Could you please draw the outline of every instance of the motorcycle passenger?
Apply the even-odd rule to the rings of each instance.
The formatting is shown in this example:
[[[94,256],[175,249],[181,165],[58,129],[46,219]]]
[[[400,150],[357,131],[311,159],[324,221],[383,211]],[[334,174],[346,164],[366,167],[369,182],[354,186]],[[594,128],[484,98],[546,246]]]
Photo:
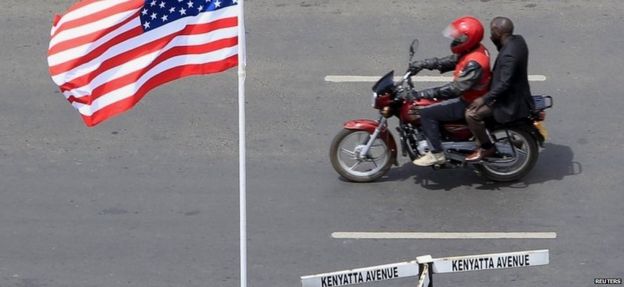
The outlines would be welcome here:
[[[445,100],[419,110],[423,130],[430,144],[430,151],[412,162],[417,166],[427,166],[444,163],[446,160],[440,137],[439,122],[460,120],[464,118],[466,108],[476,99],[486,94],[488,90],[491,76],[489,52],[481,43],[484,33],[484,28],[478,19],[466,15],[455,20],[444,30],[444,35],[453,40],[450,46],[453,55],[442,58],[433,58],[422,61],[417,61],[410,64],[410,69],[417,72],[423,69],[438,70],[442,73],[453,70],[453,81],[442,86],[423,90],[418,92],[418,98]]]
[[[490,90],[487,95],[476,100],[468,107],[465,114],[468,125],[476,140],[479,147],[466,157],[466,161],[477,161],[495,154],[496,150],[487,134],[484,119],[493,116],[498,123],[507,123],[528,116],[534,105],[529,86],[527,69],[528,59],[528,49],[525,41],[521,35],[513,35],[514,26],[510,19],[503,17],[497,17],[492,20],[490,27],[491,39],[499,52],[493,68],[493,77]]]

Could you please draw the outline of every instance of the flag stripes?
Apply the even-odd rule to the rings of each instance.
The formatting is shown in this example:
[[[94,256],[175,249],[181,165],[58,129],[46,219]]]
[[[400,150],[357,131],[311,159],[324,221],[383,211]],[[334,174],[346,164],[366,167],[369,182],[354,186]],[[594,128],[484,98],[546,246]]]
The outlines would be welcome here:
[[[207,74],[220,72],[235,66],[239,63],[236,54],[221,60],[207,64],[198,64],[192,65],[188,64],[169,69],[151,78],[141,85],[141,88],[136,90],[136,97],[126,97],[116,101],[114,105],[104,105],[107,103],[102,103],[103,107],[96,109],[88,109],[83,113],[82,109],[84,106],[79,103],[72,103],[74,107],[80,110],[84,121],[86,125],[91,127],[104,120],[132,108],[147,92],[160,85],[187,76]],[[109,102],[114,101],[113,94]],[[88,112],[94,110],[96,111],[89,115]]]
[[[115,50],[109,50],[119,44],[126,44],[119,47],[119,51],[124,51],[124,45],[136,44],[125,42],[142,35],[143,31],[140,25],[138,18],[130,18],[127,23],[121,23],[120,27],[115,27],[103,37],[97,33],[93,35],[96,40],[91,42],[87,41],[83,43],[68,41],[58,45],[51,49],[48,59],[50,70],[54,80],[56,81],[55,77],[65,78],[63,74],[72,71],[72,69],[85,65],[93,67],[92,61],[99,62],[108,57],[112,57],[111,53]],[[59,47],[59,52],[52,53],[55,47]],[[62,46],[67,46],[66,49],[61,50]],[[138,16],[138,12],[135,16]],[[89,35],[84,37],[90,37]]]
[[[87,101],[75,97],[75,101],[87,104],[91,104],[99,98],[113,91],[119,87],[136,83],[138,79],[145,74],[149,75],[149,72],[163,62],[171,58],[188,54],[203,54],[234,46],[237,42],[237,37],[233,37],[208,43],[204,45],[188,46],[180,46],[170,49],[153,59],[151,58],[157,53],[152,53],[143,57],[137,58],[126,63],[110,69],[91,81],[94,85],[77,89],[77,91],[67,91],[63,94],[73,95],[71,94],[79,94],[80,89],[84,90],[87,89],[92,90]],[[117,77],[121,70],[129,71],[136,68],[136,71]],[[125,58],[119,57],[119,61],[124,62]],[[212,58],[206,58],[207,61],[215,60]],[[71,103],[73,99],[68,98]],[[184,62],[178,62],[183,64]]]
[[[138,11],[133,15],[116,24],[106,28],[106,30],[88,31],[80,35],[74,34],[72,38],[69,38],[63,41],[52,43],[49,49],[49,54],[54,55],[56,58],[63,58],[57,54],[63,52],[71,55],[77,53],[86,53],[91,47],[91,50],[102,45],[102,44],[131,29],[141,29],[138,31],[142,31],[138,17],[139,13]],[[59,59],[55,61],[63,61]]]
[[[80,2],[71,8],[56,24],[52,29],[48,57],[49,70],[53,80],[60,88],[65,97],[80,113],[88,126],[93,126],[108,118],[130,109],[153,88],[170,81],[187,76],[220,72],[237,65],[238,41],[238,9],[235,5],[178,19],[146,32],[140,18],[141,13],[146,14],[143,1],[135,0],[124,1],[112,0],[96,1],[89,0]]]
[[[88,64],[89,70],[84,71],[79,67],[73,71],[76,75],[70,76],[64,74],[60,75],[65,79],[74,78],[64,83],[60,86],[63,91],[74,89],[80,89],[90,83],[94,86],[102,83],[97,81],[93,82],[94,78],[97,76],[105,81],[107,78],[105,74],[108,70],[118,75],[118,72],[111,71],[117,66],[119,70],[124,68],[128,71],[138,68],[137,63],[131,62],[134,58],[136,62],[139,58],[143,62],[155,60],[159,54],[167,52],[167,50],[179,47],[191,47],[199,45],[204,45],[216,41],[237,36],[236,24],[237,24],[236,18],[227,18],[210,23],[199,25],[189,26],[184,30],[174,35],[170,35],[142,45],[138,44],[136,48],[129,50],[120,50],[120,53],[110,57],[105,54],[95,60],[89,61],[100,65]],[[92,57],[97,56],[96,52],[81,58],[87,62]],[[114,51],[108,45],[99,48]],[[83,62],[71,63],[74,65],[79,65]],[[50,69],[56,71],[56,66]]]
[[[54,26],[51,31],[51,35],[54,36],[56,33],[65,23],[73,21],[80,18],[86,18],[94,14],[102,11],[106,11],[110,8],[121,3],[132,3],[136,5],[143,5],[142,1],[132,0],[126,0],[122,1],[80,1],[75,4],[69,8],[67,12]]]
[[[89,34],[101,35],[106,33],[106,30],[131,17],[135,14],[139,14],[137,9],[129,11],[126,11],[103,18],[96,21],[87,21],[87,24],[72,28],[66,29],[60,28],[57,34],[53,36],[50,42],[50,46],[53,47],[57,44],[65,41],[69,41],[79,37],[85,36]]]

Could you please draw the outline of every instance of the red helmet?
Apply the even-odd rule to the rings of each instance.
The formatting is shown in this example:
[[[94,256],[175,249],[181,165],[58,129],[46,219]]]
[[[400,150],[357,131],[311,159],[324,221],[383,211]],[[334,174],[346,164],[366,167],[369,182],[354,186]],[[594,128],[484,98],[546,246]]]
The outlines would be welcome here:
[[[484,32],[483,26],[477,18],[470,16],[466,16],[455,19],[444,31],[443,35],[454,40],[451,44],[451,51],[456,54],[464,54],[477,47],[483,38]]]

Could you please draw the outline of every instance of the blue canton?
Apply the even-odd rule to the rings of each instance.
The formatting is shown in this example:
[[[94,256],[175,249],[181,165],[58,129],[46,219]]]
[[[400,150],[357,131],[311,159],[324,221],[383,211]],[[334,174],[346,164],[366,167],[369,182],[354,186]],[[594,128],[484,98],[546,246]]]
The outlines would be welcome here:
[[[141,11],[140,19],[144,31],[148,31],[185,17],[196,16],[200,13],[209,11],[213,11],[234,5],[237,5],[238,0],[145,0],[145,3]]]

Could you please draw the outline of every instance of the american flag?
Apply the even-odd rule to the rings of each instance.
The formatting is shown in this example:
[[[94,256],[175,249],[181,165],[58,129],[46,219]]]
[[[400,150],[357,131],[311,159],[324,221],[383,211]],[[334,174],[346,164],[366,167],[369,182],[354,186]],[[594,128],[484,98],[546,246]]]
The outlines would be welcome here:
[[[220,72],[238,65],[238,13],[237,0],[85,0],[74,4],[65,15],[56,18],[52,29],[48,55],[49,72],[65,97],[81,115],[86,125],[90,127],[131,108],[149,91],[167,82],[187,76]]]

